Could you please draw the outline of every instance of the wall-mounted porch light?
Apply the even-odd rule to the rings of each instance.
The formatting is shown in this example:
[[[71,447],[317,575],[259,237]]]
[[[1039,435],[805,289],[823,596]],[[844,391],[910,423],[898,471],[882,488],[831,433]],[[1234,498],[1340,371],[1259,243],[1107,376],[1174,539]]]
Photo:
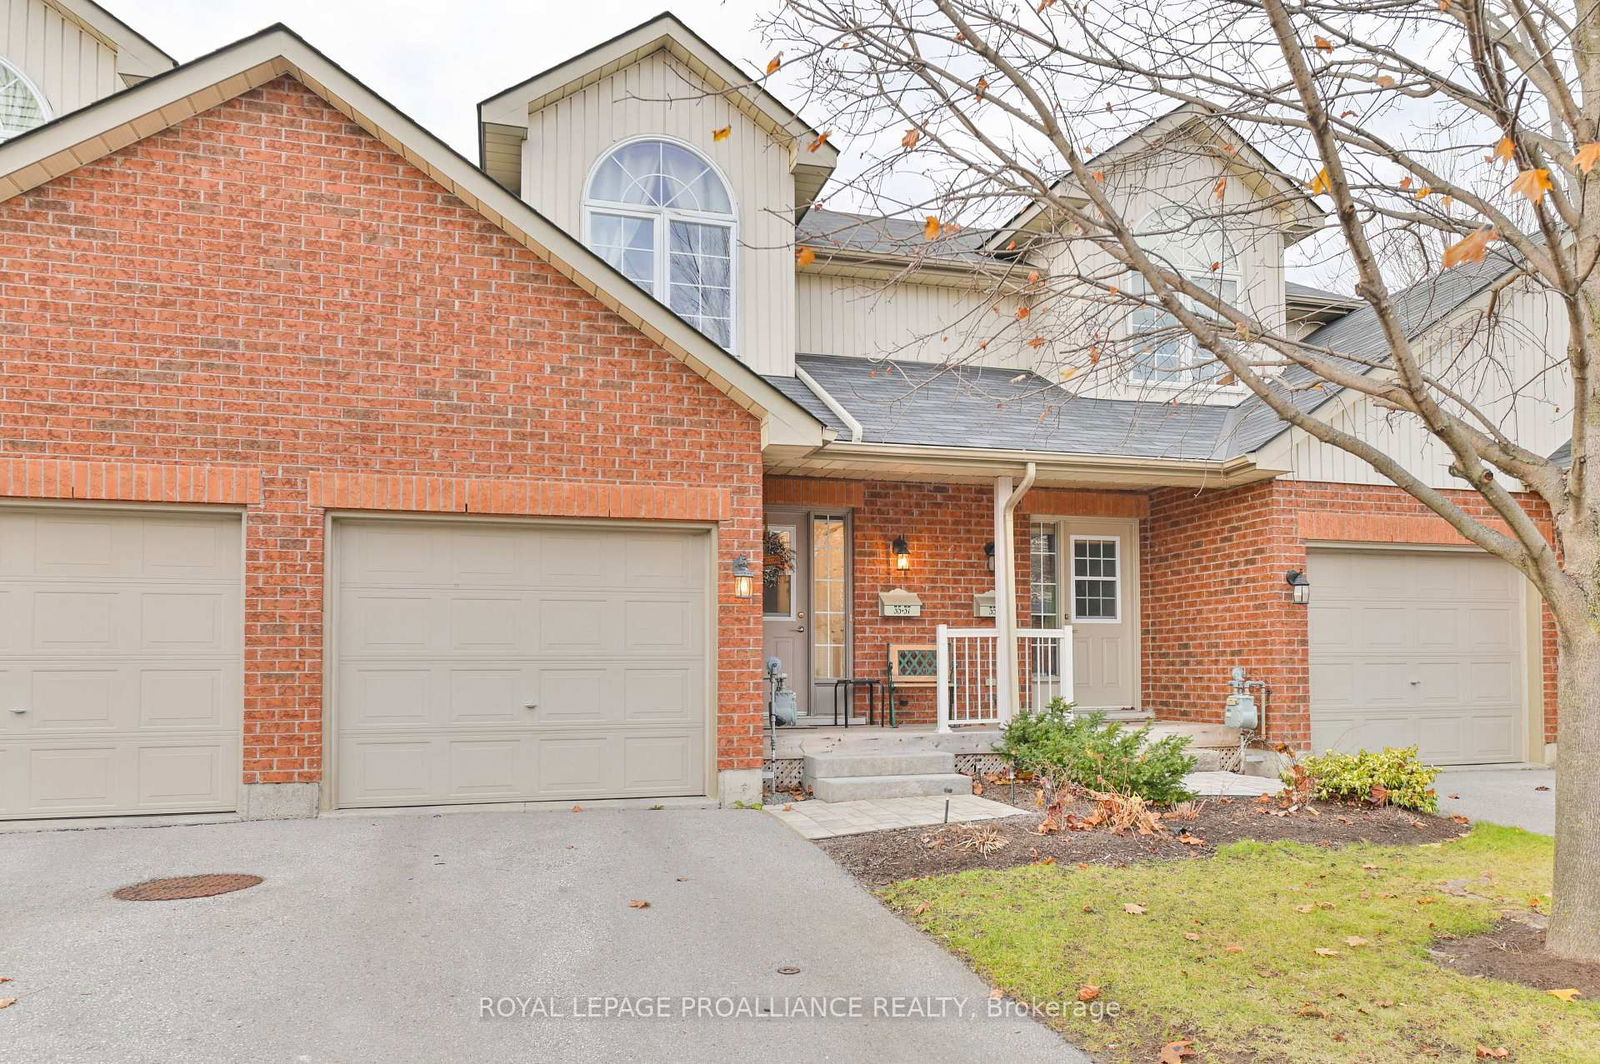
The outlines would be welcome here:
[[[737,599],[748,599],[754,597],[754,582],[757,574],[751,565],[748,554],[741,553],[733,560],[732,573],[734,580],[734,594]]]
[[[898,571],[908,571],[911,567],[911,556],[906,539],[902,536],[893,539],[891,549],[894,569]]]
[[[986,543],[983,551],[986,559],[987,570],[991,573],[995,572],[995,541],[990,541]]]
[[[1302,570],[1291,570],[1285,576],[1286,582],[1291,589],[1293,603],[1297,605],[1309,605],[1311,587],[1310,582]]]

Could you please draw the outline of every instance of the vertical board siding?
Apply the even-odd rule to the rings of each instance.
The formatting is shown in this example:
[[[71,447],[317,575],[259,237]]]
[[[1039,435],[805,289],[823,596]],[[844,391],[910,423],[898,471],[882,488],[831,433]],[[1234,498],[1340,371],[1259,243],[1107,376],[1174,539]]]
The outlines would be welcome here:
[[[1014,325],[1018,298],[994,293],[994,282],[975,278],[971,288],[955,288],[887,280],[872,280],[802,272],[795,277],[797,293],[797,350],[807,353],[926,362],[1016,366],[1031,365],[1024,337]]]
[[[584,89],[531,115],[523,160],[523,198],[562,227],[582,238],[584,184],[597,161],[622,140],[655,134],[681,140],[714,162],[731,184],[738,218],[736,355],[760,373],[788,375],[793,373],[795,295],[793,257],[794,190],[788,151],[723,97],[710,92],[706,85],[666,52],[656,52]],[[732,125],[732,135],[722,142],[713,141],[713,130]]]
[[[116,52],[98,37],[79,26],[43,0],[0,0],[0,56],[18,69],[45,95],[53,118],[88,105],[118,90],[121,86],[116,74]]]

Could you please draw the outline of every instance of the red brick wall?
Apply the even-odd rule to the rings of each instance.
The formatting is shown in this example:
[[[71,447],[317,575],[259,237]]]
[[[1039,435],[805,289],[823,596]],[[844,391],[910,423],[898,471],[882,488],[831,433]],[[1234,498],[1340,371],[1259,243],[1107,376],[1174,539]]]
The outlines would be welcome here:
[[[0,492],[34,498],[247,502],[245,782],[314,781],[322,776],[323,507],[712,520],[720,524],[719,767],[760,764],[759,604],[731,598],[731,557],[759,549],[761,483],[758,424],[721,393],[299,84],[283,78],[0,205],[0,461]],[[228,486],[211,483],[221,466]]]
[[[1397,487],[1274,481],[1226,491],[1206,492],[1172,489],[1154,493],[1142,536],[1143,686],[1145,707],[1163,718],[1220,721],[1230,668],[1240,663],[1271,686],[1268,728],[1272,739],[1303,748],[1310,740],[1307,609],[1292,605],[1284,576],[1288,570],[1306,568],[1306,540],[1382,543],[1458,544],[1464,542],[1445,522]],[[1545,742],[1556,741],[1555,631],[1546,612],[1544,627]],[[1488,505],[1472,491],[1450,492],[1470,512],[1488,519]]]

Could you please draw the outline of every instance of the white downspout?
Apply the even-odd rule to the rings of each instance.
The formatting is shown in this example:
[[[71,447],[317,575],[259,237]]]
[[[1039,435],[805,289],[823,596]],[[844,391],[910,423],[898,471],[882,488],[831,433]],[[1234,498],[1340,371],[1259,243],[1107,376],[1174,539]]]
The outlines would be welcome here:
[[[820,399],[823,403],[849,430],[851,442],[861,442],[863,437],[863,428],[859,421],[806,371],[797,364],[795,368],[795,376]]]
[[[996,613],[996,714],[1002,722],[1011,719],[1020,695],[1017,669],[1017,639],[1014,546],[1014,510],[1037,479],[1037,463],[1027,462],[1021,483],[1014,488],[1012,478],[1008,476],[996,477],[994,517]]]

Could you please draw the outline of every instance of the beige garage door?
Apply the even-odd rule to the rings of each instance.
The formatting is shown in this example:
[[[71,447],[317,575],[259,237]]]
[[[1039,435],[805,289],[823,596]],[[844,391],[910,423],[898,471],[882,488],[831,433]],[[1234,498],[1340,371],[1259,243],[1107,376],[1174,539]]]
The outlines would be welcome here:
[[[59,509],[37,510],[0,509],[0,818],[18,818],[230,810],[236,808],[240,764],[241,676],[240,523],[236,517]]]
[[[344,807],[705,794],[709,699],[709,533],[487,522],[343,521],[337,524],[336,676],[333,706],[338,804]]]
[[[1418,745],[1424,758],[1438,765],[1519,761],[1524,757],[1525,700],[1522,577],[1502,561],[1477,553],[1386,552],[1330,549],[1310,552],[1310,644],[1313,747],[1316,751]]]

